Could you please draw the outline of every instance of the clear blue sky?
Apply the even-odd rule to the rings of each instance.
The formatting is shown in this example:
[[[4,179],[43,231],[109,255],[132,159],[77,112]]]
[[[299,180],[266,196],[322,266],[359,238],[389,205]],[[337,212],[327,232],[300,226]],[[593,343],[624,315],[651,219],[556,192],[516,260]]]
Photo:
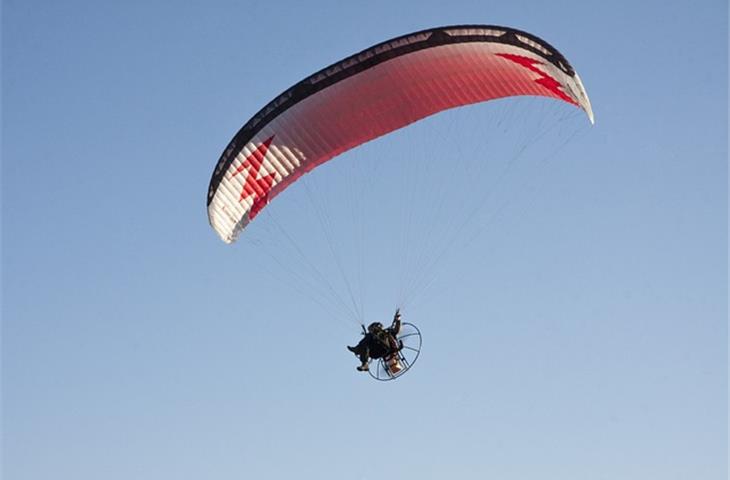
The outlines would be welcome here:
[[[6,0],[2,2],[2,474],[7,480],[76,479],[373,479],[387,477],[429,479],[727,479],[727,315],[728,7],[726,1],[332,1],[50,2]],[[379,384],[353,370],[357,362],[343,348],[358,338],[358,326],[292,289],[289,273],[261,253],[255,240],[276,242],[275,221],[294,235],[314,239],[322,229],[298,215],[307,189],[280,196],[252,227],[252,238],[227,247],[206,223],[205,196],[212,168],[229,139],[252,114],[285,88],[325,65],[382,40],[419,29],[457,23],[503,24],[532,32],[561,50],[581,74],[597,115],[594,128],[580,115],[571,118],[577,131],[555,155],[521,158],[498,183],[467,231],[470,241],[458,241],[433,273],[432,287],[403,314],[423,330],[425,346],[417,367],[396,382]],[[339,199],[337,180],[351,174],[355,186],[386,200],[395,187],[378,176],[368,184],[358,167],[376,159],[381,173],[419,150],[439,160],[454,154],[433,136],[466,153],[481,152],[491,128],[487,107],[448,113],[352,152],[306,182],[313,195]],[[384,251],[398,218],[364,216],[358,246],[340,240],[342,260],[361,264],[358,282],[367,320],[387,320],[394,306],[394,276]],[[331,212],[334,232],[360,232],[335,205]],[[328,249],[311,247],[307,258],[324,268],[333,259]],[[509,165],[495,146],[493,172]],[[425,184],[413,183],[414,195],[427,193]],[[468,135],[452,125],[471,125]]]

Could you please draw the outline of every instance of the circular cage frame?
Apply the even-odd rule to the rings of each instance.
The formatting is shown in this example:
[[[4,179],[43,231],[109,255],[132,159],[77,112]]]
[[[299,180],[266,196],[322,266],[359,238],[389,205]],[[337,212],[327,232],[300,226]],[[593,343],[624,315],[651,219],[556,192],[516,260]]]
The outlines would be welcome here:
[[[371,377],[379,381],[390,381],[400,377],[408,371],[415,363],[419,357],[422,344],[422,338],[420,330],[414,325],[407,322],[403,322],[399,333],[396,337],[400,346],[397,352],[379,359],[371,359],[368,370]],[[392,360],[397,355],[398,362],[404,367],[396,373],[392,373],[388,366],[388,362]]]

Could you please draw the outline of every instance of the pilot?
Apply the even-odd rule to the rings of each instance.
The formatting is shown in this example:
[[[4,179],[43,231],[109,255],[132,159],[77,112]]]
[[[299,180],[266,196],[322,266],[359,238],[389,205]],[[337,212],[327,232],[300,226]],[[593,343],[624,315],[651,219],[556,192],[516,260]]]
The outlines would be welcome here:
[[[359,371],[368,371],[368,364],[371,359],[379,359],[391,354],[398,350],[398,342],[397,337],[401,328],[401,318],[399,309],[397,309],[394,316],[392,324],[388,328],[384,328],[380,322],[371,323],[367,328],[367,332],[355,347],[347,346],[348,350],[358,356],[362,364],[356,368]]]

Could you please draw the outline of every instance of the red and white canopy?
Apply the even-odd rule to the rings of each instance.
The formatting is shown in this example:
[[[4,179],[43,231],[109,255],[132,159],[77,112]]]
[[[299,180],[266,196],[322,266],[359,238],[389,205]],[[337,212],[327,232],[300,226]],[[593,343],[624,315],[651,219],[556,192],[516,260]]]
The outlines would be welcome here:
[[[231,243],[269,201],[302,175],[345,151],[433,114],[447,109],[509,96],[544,96],[571,103],[584,110],[593,123],[591,104],[578,75],[564,57],[549,44],[530,34],[509,28],[490,26],[454,26],[431,29],[407,35],[376,45],[332,65],[301,81],[276,98],[249,120],[231,141],[220,158],[212,176],[207,199],[210,224],[225,242]]]

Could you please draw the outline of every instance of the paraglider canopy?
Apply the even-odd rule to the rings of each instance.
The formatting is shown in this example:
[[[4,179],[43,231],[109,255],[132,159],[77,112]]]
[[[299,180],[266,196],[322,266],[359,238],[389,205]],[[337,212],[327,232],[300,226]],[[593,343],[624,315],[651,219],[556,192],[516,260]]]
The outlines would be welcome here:
[[[302,80],[274,99],[247,122],[229,143],[216,165],[210,182],[207,199],[209,222],[223,241],[231,243],[268,202],[304,174],[345,151],[446,109],[511,96],[543,96],[572,104],[584,110],[593,123],[593,112],[580,78],[565,57],[549,44],[529,33],[505,27],[477,25],[465,25],[430,29],[402,36],[373,46],[333,64]]]

